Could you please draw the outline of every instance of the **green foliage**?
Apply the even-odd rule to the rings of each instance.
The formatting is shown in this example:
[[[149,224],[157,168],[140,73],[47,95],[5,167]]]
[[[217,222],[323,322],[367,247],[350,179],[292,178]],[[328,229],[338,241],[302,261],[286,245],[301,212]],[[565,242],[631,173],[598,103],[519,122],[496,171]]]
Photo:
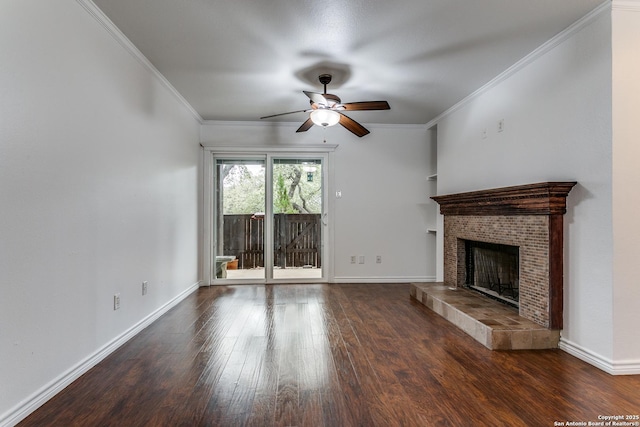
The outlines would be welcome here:
[[[298,164],[276,164],[274,167],[274,174],[278,179],[281,175],[284,180],[284,185],[287,190],[287,194],[292,207],[292,213],[321,213],[322,207],[321,191],[322,183],[321,165],[313,165],[312,180],[308,182],[306,172],[304,165]],[[275,185],[276,189],[280,185],[276,181]]]
[[[277,174],[274,198],[274,213],[296,213],[292,206],[288,193],[288,190],[285,184],[285,180],[281,172]]]
[[[274,213],[321,213],[322,207],[321,193],[322,177],[321,165],[314,165],[315,169],[312,173],[312,180],[308,181],[307,172],[301,164],[275,164],[274,169]],[[240,165],[221,165],[220,175],[223,179],[223,214],[251,214],[265,211],[265,167]]]
[[[234,165],[229,170],[223,181],[223,214],[252,214],[258,212],[264,212],[265,208],[265,179],[264,168],[259,168],[255,167],[250,169],[244,165]]]

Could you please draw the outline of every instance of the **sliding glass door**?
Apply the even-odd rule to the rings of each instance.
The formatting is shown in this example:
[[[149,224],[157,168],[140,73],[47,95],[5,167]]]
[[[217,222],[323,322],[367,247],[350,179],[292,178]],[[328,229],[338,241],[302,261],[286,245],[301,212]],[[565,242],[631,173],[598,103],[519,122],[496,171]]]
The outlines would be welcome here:
[[[266,203],[266,177],[265,158],[233,158],[215,158],[215,160],[214,239],[213,277],[217,279],[235,278],[240,279],[265,279],[265,238],[264,215]]]
[[[272,158],[272,183],[273,195],[272,199],[273,261],[273,278],[278,279],[318,279],[322,278],[323,218],[323,177],[322,158]]]
[[[213,202],[212,275],[214,283],[247,282],[316,282],[325,280],[324,268],[324,254],[327,219],[325,198],[326,182],[326,156],[274,155],[265,154],[258,156],[214,156],[215,171],[213,175]]]

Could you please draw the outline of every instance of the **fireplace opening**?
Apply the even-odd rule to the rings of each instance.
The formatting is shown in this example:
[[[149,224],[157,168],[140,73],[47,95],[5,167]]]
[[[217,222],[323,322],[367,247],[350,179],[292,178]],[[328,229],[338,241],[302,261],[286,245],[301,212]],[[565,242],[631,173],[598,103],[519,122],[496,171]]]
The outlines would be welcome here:
[[[519,247],[515,246],[467,240],[465,240],[465,262],[466,268],[465,287],[481,293],[489,297],[515,307],[519,307]]]

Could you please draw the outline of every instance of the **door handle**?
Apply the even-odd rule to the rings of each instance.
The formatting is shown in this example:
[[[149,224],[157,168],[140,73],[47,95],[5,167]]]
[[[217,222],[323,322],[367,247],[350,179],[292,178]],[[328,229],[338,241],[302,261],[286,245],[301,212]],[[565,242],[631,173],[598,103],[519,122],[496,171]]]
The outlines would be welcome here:
[[[324,226],[327,226],[328,224],[327,219],[328,215],[329,214],[325,212],[324,214],[323,212],[322,218],[322,222]]]

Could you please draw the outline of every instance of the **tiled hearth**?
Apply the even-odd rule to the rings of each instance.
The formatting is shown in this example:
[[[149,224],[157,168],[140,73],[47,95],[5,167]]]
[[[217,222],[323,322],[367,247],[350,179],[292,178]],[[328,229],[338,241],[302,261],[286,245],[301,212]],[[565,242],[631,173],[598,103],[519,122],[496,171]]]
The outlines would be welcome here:
[[[563,318],[563,216],[566,211],[566,197],[576,182],[548,182],[432,197],[440,204],[440,211],[444,216],[444,283],[414,284],[411,289],[411,296],[458,326],[490,349],[536,349],[557,347]],[[505,245],[517,247],[519,252],[519,309],[507,306],[468,289],[465,241],[472,241]]]
[[[410,289],[410,296],[448,320],[489,349],[498,350],[545,349],[557,347],[560,335],[558,330],[552,330],[519,316],[518,310],[492,300],[472,291],[460,288],[454,290],[442,283],[413,283]]]

